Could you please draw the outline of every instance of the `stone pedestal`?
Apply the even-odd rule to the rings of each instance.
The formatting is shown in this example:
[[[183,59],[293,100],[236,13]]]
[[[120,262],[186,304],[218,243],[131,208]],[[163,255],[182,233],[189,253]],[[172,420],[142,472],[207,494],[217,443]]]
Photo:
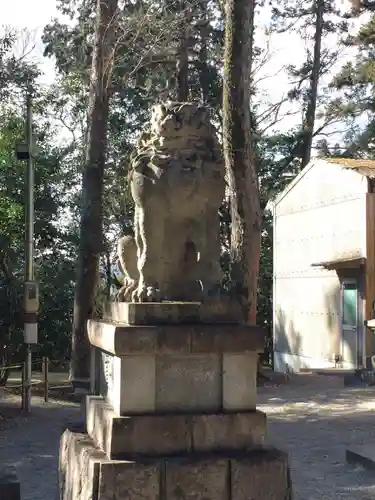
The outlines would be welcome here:
[[[256,499],[285,500],[289,494],[288,460],[284,453],[265,446],[266,416],[256,409],[256,377],[257,355],[263,348],[264,335],[260,328],[233,321],[238,313],[230,303],[203,305],[195,303],[129,304],[124,303],[110,306],[104,321],[89,321],[88,328],[90,341],[95,351],[93,373],[99,394],[88,396],[86,404],[86,435],[68,430],[62,436],[60,454],[60,482],[61,500],[113,500],[151,498],[159,500],[205,497],[210,500],[239,499]],[[221,321],[226,311],[231,320]]]
[[[7,467],[0,469],[0,500],[21,500],[21,493],[20,484],[14,467]]]

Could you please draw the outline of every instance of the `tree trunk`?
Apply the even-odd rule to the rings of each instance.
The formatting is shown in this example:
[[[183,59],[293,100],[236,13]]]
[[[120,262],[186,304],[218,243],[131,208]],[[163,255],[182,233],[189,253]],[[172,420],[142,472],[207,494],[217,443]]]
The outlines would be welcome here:
[[[200,47],[198,57],[198,65],[199,77],[201,96],[201,100],[203,104],[207,104],[209,99],[209,86],[210,78],[208,62],[208,51],[207,42],[208,36],[209,22],[207,18],[207,6],[206,2],[202,2],[201,7],[202,11],[202,18],[200,32]]]
[[[189,95],[188,70],[188,43],[187,34],[184,29],[179,41],[179,46],[177,62],[176,68],[177,84],[177,102],[184,102],[188,101]]]
[[[107,300],[110,300],[111,296],[112,276],[112,271],[111,256],[109,250],[107,250],[105,255],[106,275],[106,296]]]
[[[324,0],[316,0],[315,4],[315,11],[316,17],[315,26],[314,49],[314,56],[310,82],[309,99],[307,106],[303,129],[304,142],[303,146],[302,169],[310,162],[315,120],[318,86],[320,73],[321,59],[321,48],[323,25],[324,4]]]
[[[362,8],[365,8],[369,10],[375,10],[375,0],[350,0],[351,3],[354,9],[354,10],[358,11]]]
[[[243,305],[245,319],[252,323],[256,321],[257,289],[260,253],[261,218],[259,187],[252,143],[252,131],[250,109],[250,79],[252,60],[255,0],[226,0],[226,9],[223,97],[223,130],[224,152],[229,184],[231,211],[231,245],[232,277],[235,282],[238,295]]]
[[[189,47],[188,31],[187,27],[191,21],[190,17],[190,13],[188,9],[186,0],[181,0],[178,2],[171,0],[172,9],[177,11],[180,15],[183,14],[184,20],[184,24],[180,26],[181,32],[179,37],[176,66],[176,98],[178,102],[184,102],[188,101],[189,95],[189,81],[188,77],[189,69],[188,51]]]
[[[80,232],[80,243],[78,261],[73,320],[72,343],[72,353],[70,371],[70,377],[74,386],[87,387],[89,382],[90,368],[90,349],[86,326],[87,320],[92,316],[95,298],[99,267],[99,259],[102,248],[102,206],[104,166],[106,157],[106,138],[109,107],[108,87],[110,86],[111,68],[113,61],[115,22],[114,23],[118,0],[97,0],[97,11],[95,39],[90,81],[90,94],[88,114],[88,127],[85,165],[82,182],[82,206]]]

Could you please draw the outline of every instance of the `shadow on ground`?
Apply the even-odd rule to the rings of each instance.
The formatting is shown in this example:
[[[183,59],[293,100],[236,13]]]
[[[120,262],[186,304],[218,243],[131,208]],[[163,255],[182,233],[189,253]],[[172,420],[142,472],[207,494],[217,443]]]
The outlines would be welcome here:
[[[295,500],[341,499],[350,500],[375,498],[375,473],[346,464],[345,452],[348,447],[373,442],[375,448],[375,388],[357,389],[359,388],[325,389],[321,387],[300,387],[284,386],[276,388],[260,388],[258,398],[259,409],[267,413],[268,421],[269,441],[279,447],[290,452],[292,463],[292,472]]]
[[[266,412],[268,420],[269,442],[291,453],[294,500],[369,500],[375,497],[375,473],[345,464],[345,454],[347,447],[373,442],[375,447],[375,388],[330,388],[319,386],[298,386],[286,385],[279,387],[261,387],[258,394],[258,408]],[[22,486],[22,500],[54,500],[57,496],[57,467],[60,436],[66,426],[80,417],[78,405],[67,402],[52,402],[45,405],[40,398],[34,398],[31,416],[13,418],[0,433],[0,463],[16,465]],[[7,401],[0,401],[0,409],[19,405],[19,398],[13,396]]]

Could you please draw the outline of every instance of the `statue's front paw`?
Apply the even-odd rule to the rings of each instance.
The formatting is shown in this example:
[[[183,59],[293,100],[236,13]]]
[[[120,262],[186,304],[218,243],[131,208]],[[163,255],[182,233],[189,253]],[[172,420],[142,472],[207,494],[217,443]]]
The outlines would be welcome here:
[[[124,297],[126,289],[126,286],[122,286],[118,291],[115,296],[115,301],[120,302],[121,302],[125,301]]]
[[[124,282],[124,284],[118,292],[116,298],[117,301],[122,302],[127,302],[131,301],[133,292],[137,286],[137,281],[132,279],[129,279]]]
[[[138,289],[133,292],[132,296],[132,300],[135,302],[156,302],[160,301],[160,294],[159,290],[155,287],[151,286],[139,286]]]

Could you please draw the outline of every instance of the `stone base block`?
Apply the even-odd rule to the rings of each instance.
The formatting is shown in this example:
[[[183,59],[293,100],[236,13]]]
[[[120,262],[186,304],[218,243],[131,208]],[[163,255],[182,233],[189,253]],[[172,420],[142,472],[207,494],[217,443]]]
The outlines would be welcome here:
[[[20,485],[16,471],[14,467],[7,467],[0,470],[0,500],[21,500],[21,490]]]
[[[105,309],[105,318],[111,321],[122,323],[126,325],[147,325],[170,324],[203,323],[242,323],[242,312],[240,304],[232,300],[228,297],[218,297],[216,298],[208,298],[201,302],[179,302],[141,303],[109,302]]]
[[[107,402],[100,397],[88,396],[86,402],[86,412],[87,432],[97,446],[104,451],[110,459],[128,459],[135,456],[154,456],[192,453],[234,451],[248,450],[261,447],[265,443],[266,429],[266,415],[259,411],[221,414],[125,416],[121,417],[116,414]]]
[[[158,463],[139,463],[124,461],[110,461],[103,452],[96,448],[92,440],[85,434],[76,433],[66,430],[62,436],[60,444],[59,471],[60,500],[114,500],[147,498],[151,500],[159,500],[159,484],[160,468]]]
[[[347,462],[353,464],[362,466],[368,469],[375,470],[375,443],[370,443],[368,444],[359,446],[351,448],[346,450],[346,458]]]
[[[177,354],[198,354],[227,353],[238,354],[248,352],[263,352],[264,346],[265,330],[257,326],[245,324],[194,324],[172,325],[145,325],[127,326],[106,320],[101,321],[89,320],[87,324],[88,335],[91,344],[100,349],[117,356],[134,355]]]
[[[153,413],[170,413],[236,411],[249,411],[256,409],[256,382],[257,356],[255,352],[239,354],[226,353],[186,354],[136,355],[114,356],[102,351],[98,373],[94,376],[99,378],[99,392],[109,403],[117,414],[122,415]]]
[[[289,500],[291,496],[291,489],[287,455],[277,449],[267,449],[253,450],[243,454],[227,455],[192,455],[145,460],[127,461],[108,460],[103,452],[99,451],[87,435],[74,433],[68,430],[62,435],[60,453],[60,500],[124,500],[140,500],[146,498],[150,500],[178,500],[182,498],[214,500],[225,500],[229,497],[233,500]]]

